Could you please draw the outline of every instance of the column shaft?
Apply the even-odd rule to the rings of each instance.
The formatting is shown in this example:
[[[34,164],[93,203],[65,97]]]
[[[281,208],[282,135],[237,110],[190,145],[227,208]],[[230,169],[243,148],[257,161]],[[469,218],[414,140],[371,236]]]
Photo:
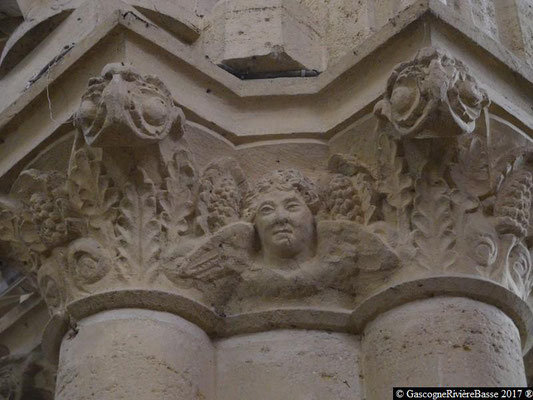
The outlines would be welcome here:
[[[227,339],[223,339],[217,342],[217,400],[351,400],[360,398],[359,365],[360,342],[358,337],[352,335],[319,331],[291,330],[282,330],[253,334],[241,335]]]
[[[78,334],[67,334],[63,340],[61,347],[55,400],[201,400],[214,400],[214,351],[209,338],[200,328],[181,318],[167,313],[136,309],[120,309],[99,313],[78,322]]]
[[[365,389],[368,400],[379,400],[391,398],[393,386],[433,386],[442,387],[465,386],[526,386],[519,331],[510,318],[497,308],[471,299],[455,297],[437,297],[430,299],[412,302],[391,310],[381,315],[366,327],[363,341]]]

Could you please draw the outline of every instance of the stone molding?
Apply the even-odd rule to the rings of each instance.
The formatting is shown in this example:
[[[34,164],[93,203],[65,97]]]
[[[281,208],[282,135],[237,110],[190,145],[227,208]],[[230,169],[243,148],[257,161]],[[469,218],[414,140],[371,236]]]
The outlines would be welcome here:
[[[279,80],[240,80],[216,66],[196,47],[184,43],[163,29],[155,29],[142,14],[124,2],[112,0],[99,3],[95,1],[86,2],[72,13],[53,33],[58,40],[45,39],[41,52],[34,52],[26,68],[6,80],[9,92],[0,103],[0,126],[9,132],[15,115],[35,115],[27,106],[49,87],[53,108],[59,108],[60,99],[55,97],[57,86],[75,86],[76,82],[83,81],[95,72],[72,76],[71,71],[83,60],[99,71],[105,62],[116,62],[116,57],[110,57],[100,48],[100,44],[111,42],[109,46],[135,46],[135,37],[142,36],[148,45],[145,51],[162,51],[173,59],[172,76],[165,76],[165,66],[157,60],[152,61],[159,77],[165,81],[183,108],[192,112],[196,122],[213,124],[213,128],[236,144],[264,139],[264,135],[297,134],[301,137],[324,138],[324,131],[330,137],[376,101],[380,94],[379,85],[368,87],[366,77],[369,73],[379,81],[388,75],[389,68],[421,47],[431,44],[446,47],[455,54],[467,55],[468,59],[462,60],[480,73],[494,105],[492,111],[515,115],[529,129],[532,125],[528,99],[531,77],[515,80],[515,73],[528,75],[528,69],[523,62],[513,57],[499,44],[484,36],[468,23],[459,19],[439,0],[420,0],[407,8],[377,32],[371,35],[354,53],[350,52],[318,77],[311,79],[290,78]],[[40,142],[57,130],[60,125],[71,117],[74,110],[68,104],[54,114],[57,123],[48,122],[40,133]],[[441,41],[427,41],[422,37],[426,27],[439,36],[460,33],[465,40],[454,40],[455,47]],[[284,130],[272,130],[264,120],[273,117],[287,119]],[[488,57],[495,57],[504,69],[493,75],[495,71],[483,69]],[[0,154],[6,161],[1,172],[13,167],[12,158],[21,159],[10,154],[10,146],[3,146],[5,152]],[[348,107],[323,107],[331,96],[339,96],[339,101]],[[287,106],[280,109],[271,98],[277,96],[290,96]],[[247,110],[251,102],[261,103],[253,108],[257,113],[246,113],[251,117],[240,120],[240,116]],[[377,65],[368,66],[366,60],[371,56],[383,59],[382,68]],[[136,59],[134,54],[125,54],[121,59],[137,65],[142,59]],[[290,118],[284,110],[306,114],[306,118]],[[480,44],[484,50],[480,53],[468,44],[470,40]],[[98,57],[83,58],[91,50],[100,52]],[[42,111],[48,117],[47,101],[40,101]],[[510,102],[508,98],[522,98],[523,104]],[[182,79],[190,80],[192,87],[180,85]],[[34,149],[34,145],[25,149],[24,154]],[[117,30],[125,35],[113,35]],[[227,104],[228,95],[234,100]],[[349,77],[349,86],[343,77]],[[210,91],[205,97],[207,85]],[[183,63],[190,67],[182,68]]]
[[[362,162],[355,149],[331,156],[327,171],[320,171],[321,179],[311,179],[295,168],[271,171],[258,180],[249,179],[236,158],[221,157],[200,170],[183,135],[183,114],[159,79],[136,72],[132,67],[118,64],[106,65],[101,76],[91,80],[76,117],[78,132],[67,171],[25,170],[13,186],[10,196],[1,200],[0,239],[9,247],[12,259],[37,278],[41,292],[60,327],[50,329],[57,334],[93,312],[119,307],[165,307],[152,299],[176,298],[175,312],[193,321],[210,332],[239,332],[239,320],[272,313],[270,329],[290,323],[289,315],[302,315],[291,326],[325,325],[340,330],[356,329],[346,316],[389,287],[426,279],[465,279],[488,288],[496,285],[510,291],[506,311],[528,298],[532,287],[531,224],[532,167],[531,146],[508,139],[498,149],[481,117],[488,104],[488,96],[462,63],[436,49],[425,49],[412,61],[398,66],[391,76],[384,99],[376,106],[379,153],[372,163]],[[474,297],[465,286],[458,293]],[[516,320],[527,321],[526,311]],[[486,302],[499,303],[486,294]]]

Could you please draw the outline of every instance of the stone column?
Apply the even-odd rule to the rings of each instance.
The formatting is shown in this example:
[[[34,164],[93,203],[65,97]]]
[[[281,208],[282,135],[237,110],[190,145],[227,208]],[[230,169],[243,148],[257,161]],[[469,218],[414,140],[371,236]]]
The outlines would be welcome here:
[[[522,353],[530,348],[531,312],[525,301],[531,290],[531,254],[527,246],[531,201],[532,179],[528,155],[521,159],[526,150],[512,149],[518,144],[494,127],[491,133],[487,113],[483,122],[478,121],[489,99],[462,63],[435,49],[420,51],[416,59],[398,66],[389,80],[384,99],[377,104],[375,111],[381,122],[383,154],[393,153],[395,181],[387,181],[394,186],[387,200],[396,213],[399,234],[396,238],[398,247],[408,248],[412,258],[404,267],[402,282],[370,298],[354,314],[353,321],[363,331],[362,348],[366,395],[368,399],[390,398],[394,386],[431,386],[442,387],[465,386],[526,386]],[[508,149],[492,149],[491,135],[499,135],[500,145],[507,140]]]
[[[488,304],[463,297],[436,297],[431,299],[414,301],[385,312],[366,326],[363,341],[365,387],[367,399],[371,400],[391,397],[392,387],[422,387],[426,386],[441,387],[490,387],[501,386],[522,387],[526,386],[520,334],[514,322],[501,310]]]
[[[56,400],[77,400],[95,398],[104,400],[121,399],[137,399],[141,400],[164,399],[203,399],[210,400],[214,399],[215,366],[214,361],[214,350],[210,340],[200,328],[184,319],[169,313],[138,309],[119,309],[97,313],[79,321],[75,331],[68,332],[63,339],[60,352],[56,394]]]

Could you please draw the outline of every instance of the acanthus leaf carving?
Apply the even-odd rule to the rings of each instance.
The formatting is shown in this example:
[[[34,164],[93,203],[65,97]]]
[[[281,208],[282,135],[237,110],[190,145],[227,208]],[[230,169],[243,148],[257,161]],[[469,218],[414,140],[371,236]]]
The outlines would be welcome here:
[[[503,281],[504,285],[510,290],[520,295],[525,301],[530,296],[533,283],[533,267],[531,251],[525,245],[522,241],[516,241],[507,258],[505,266],[505,278]]]
[[[198,179],[196,169],[191,155],[189,151],[182,149],[175,153],[173,157],[166,165],[166,172],[163,186],[157,192],[157,199],[160,210],[159,217],[164,236],[162,239],[165,245],[161,247],[161,260],[164,262],[178,262],[190,248],[189,239],[194,227],[195,199],[198,183]]]
[[[491,154],[492,146],[475,123],[489,100],[462,64],[437,51],[420,55],[416,60],[398,67],[390,80],[387,94],[376,110],[382,115],[371,143],[377,143],[376,159],[336,153],[329,160],[328,171],[290,169],[268,172],[252,188],[236,157],[204,160],[208,164],[199,174],[183,133],[183,115],[161,81],[118,65],[106,69],[102,76],[92,81],[76,117],[80,133],[71,156],[68,175],[27,170],[20,179],[29,189],[0,204],[0,238],[32,259],[26,262],[41,268],[38,282],[51,308],[58,311],[68,302],[115,284],[119,287],[152,287],[177,290],[219,311],[248,311],[262,302],[301,304],[341,298],[344,305],[357,305],[356,297],[365,292],[366,281],[392,281],[407,274],[474,274],[500,283],[524,298],[531,289],[530,220],[532,174],[525,150],[516,149],[504,154]],[[59,222],[45,236],[34,223],[42,217]],[[75,288],[69,292],[62,287],[72,283]],[[83,134],[88,145],[79,146]]]
[[[92,148],[86,146],[74,151],[71,158],[71,164],[69,170],[67,186],[69,194],[69,198],[74,208],[81,214],[91,217],[105,217],[119,199],[119,194],[118,190],[114,185],[110,177],[106,175],[102,162],[102,150],[97,148]]]
[[[119,212],[116,227],[120,257],[119,263],[122,264],[122,271],[129,279],[142,280],[146,278],[151,281],[157,276],[159,263],[161,224],[157,217],[157,201],[153,183],[145,182],[137,185],[128,182],[123,190],[123,197],[120,203]]]
[[[450,189],[444,180],[439,179],[430,183],[421,178],[416,185],[416,195],[414,201],[414,208],[411,220],[414,229],[413,234],[414,243],[417,249],[416,260],[421,267],[428,270],[438,270],[445,271],[453,265],[456,259],[455,243],[456,239],[456,234],[452,217],[451,197]]]
[[[450,166],[450,173],[454,182],[461,191],[465,192],[477,197],[484,196],[490,192],[492,188],[490,180],[490,168],[487,151],[487,145],[486,141],[481,139],[478,135],[474,134],[468,137],[465,136],[459,145],[458,154],[458,161]]]
[[[406,167],[404,158],[398,154],[398,143],[385,133],[379,137],[380,154],[379,155],[380,177],[377,187],[378,191],[386,196],[382,208],[384,219],[388,226],[386,233],[390,241],[396,245],[408,243],[411,237],[405,234],[410,231],[409,216],[409,212],[413,202],[414,195],[413,193],[414,189],[413,178],[405,172]]]
[[[76,216],[75,221],[82,233],[90,232],[100,237],[103,242],[111,242],[116,239],[112,224],[117,218],[116,206],[120,200],[120,192],[111,178],[106,173],[102,160],[102,149],[84,146],[78,149],[74,149],[71,156],[67,184],[67,188],[71,205]]]

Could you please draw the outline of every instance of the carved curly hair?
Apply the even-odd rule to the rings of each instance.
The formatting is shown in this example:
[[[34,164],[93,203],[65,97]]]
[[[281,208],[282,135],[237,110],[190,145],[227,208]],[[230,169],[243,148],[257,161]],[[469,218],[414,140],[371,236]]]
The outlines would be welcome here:
[[[288,169],[284,170],[277,170],[261,178],[247,193],[244,199],[244,207],[243,216],[246,221],[253,222],[258,208],[260,196],[273,190],[288,191],[295,191],[301,196],[313,214],[318,212],[320,201],[317,189],[315,185],[310,179],[306,177],[299,171],[295,169]]]

